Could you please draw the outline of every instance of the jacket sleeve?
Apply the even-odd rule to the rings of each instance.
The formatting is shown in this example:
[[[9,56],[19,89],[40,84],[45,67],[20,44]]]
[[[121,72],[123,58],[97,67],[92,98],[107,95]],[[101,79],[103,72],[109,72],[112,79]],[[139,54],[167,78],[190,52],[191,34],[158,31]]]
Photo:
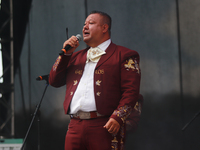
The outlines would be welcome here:
[[[119,102],[119,104],[116,110],[114,110],[113,115],[112,113],[111,118],[113,118],[117,121],[118,121],[120,125],[121,125],[126,122],[127,117],[131,114],[131,112],[135,105],[138,99],[139,92],[140,86],[140,82],[141,74],[139,66],[139,54],[135,51],[130,50],[126,52],[121,56],[121,98]]]
[[[60,87],[66,84],[66,73],[67,73],[66,71],[69,61],[71,57],[71,54],[70,56],[62,55],[63,56],[58,56],[58,57],[55,62],[50,72],[49,77],[49,84],[54,87]]]
[[[138,126],[140,120],[143,104],[144,99],[143,97],[140,93],[138,99],[138,100],[135,105],[133,110],[132,111],[130,115],[126,120],[126,130],[130,132],[135,132]]]

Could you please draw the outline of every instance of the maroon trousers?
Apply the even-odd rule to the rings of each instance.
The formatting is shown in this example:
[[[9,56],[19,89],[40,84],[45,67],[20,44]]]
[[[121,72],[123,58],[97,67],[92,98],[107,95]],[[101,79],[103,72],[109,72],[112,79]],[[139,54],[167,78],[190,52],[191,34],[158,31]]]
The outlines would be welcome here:
[[[108,117],[92,119],[85,120],[77,119],[71,119],[70,124],[69,122],[68,130],[66,135],[65,144],[65,150],[123,150],[124,148],[124,142],[125,132],[124,127],[123,125],[117,135],[113,135],[108,132],[107,129],[103,128],[103,127],[109,119]]]

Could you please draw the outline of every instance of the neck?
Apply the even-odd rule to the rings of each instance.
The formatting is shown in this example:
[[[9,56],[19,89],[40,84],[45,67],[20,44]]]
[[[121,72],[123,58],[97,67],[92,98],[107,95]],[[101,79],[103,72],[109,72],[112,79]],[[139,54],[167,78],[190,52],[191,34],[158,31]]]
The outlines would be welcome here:
[[[110,37],[106,37],[108,38],[105,38],[99,42],[97,43],[92,43],[87,46],[93,47],[96,47],[109,39],[110,39]]]

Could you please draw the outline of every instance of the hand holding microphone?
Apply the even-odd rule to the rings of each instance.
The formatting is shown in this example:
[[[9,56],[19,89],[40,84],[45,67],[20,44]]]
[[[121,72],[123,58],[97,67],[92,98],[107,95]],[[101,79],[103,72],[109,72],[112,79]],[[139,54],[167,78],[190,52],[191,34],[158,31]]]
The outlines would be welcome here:
[[[63,47],[63,48],[59,54],[59,55],[70,54],[73,52],[74,52],[74,51],[79,45],[79,41],[83,40],[82,39],[81,35],[79,34],[75,35],[77,36],[73,36],[64,42]]]

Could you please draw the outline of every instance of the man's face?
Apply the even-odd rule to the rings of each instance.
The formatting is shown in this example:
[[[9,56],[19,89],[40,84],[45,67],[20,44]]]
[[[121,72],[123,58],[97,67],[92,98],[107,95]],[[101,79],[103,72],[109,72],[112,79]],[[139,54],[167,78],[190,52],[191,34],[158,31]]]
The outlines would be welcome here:
[[[86,18],[85,23],[82,31],[83,33],[83,39],[86,44],[92,47],[98,46],[101,42],[101,41],[103,34],[103,23],[102,19],[103,17],[101,15],[97,14],[91,14]]]

